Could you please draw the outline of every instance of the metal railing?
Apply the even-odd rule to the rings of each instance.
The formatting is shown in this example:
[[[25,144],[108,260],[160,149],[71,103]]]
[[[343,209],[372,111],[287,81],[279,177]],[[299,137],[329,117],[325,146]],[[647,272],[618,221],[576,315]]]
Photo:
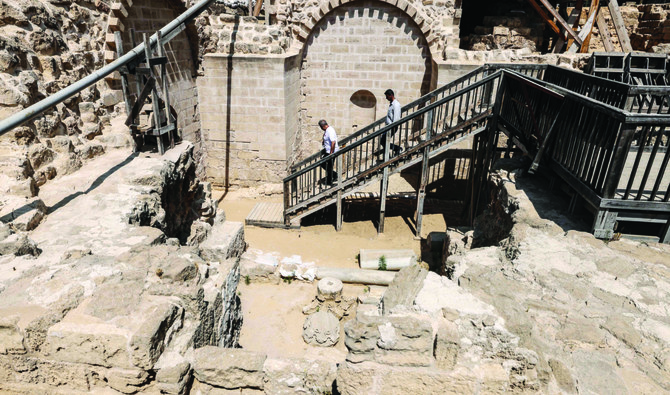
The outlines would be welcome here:
[[[521,64],[486,64],[425,95],[401,107],[401,119],[433,102],[437,101],[483,79],[487,76],[492,74],[502,69],[512,70],[525,75],[536,78],[541,79],[547,66],[545,65]],[[385,118],[380,119],[350,135],[339,140],[338,144],[343,147],[361,140],[373,133],[381,129],[385,126]],[[288,172],[292,174],[312,165],[321,159],[323,155],[323,151],[311,155],[303,160],[291,166]],[[424,126],[424,120],[418,117],[413,120],[412,129],[415,133]]]
[[[631,107],[630,97],[640,91],[649,92],[663,88],[651,87],[631,87],[626,93],[621,89],[610,90],[608,94],[615,97],[596,95],[598,100],[561,87],[548,85],[542,81],[534,80],[508,74],[506,78],[513,79],[515,83],[503,83],[500,123],[513,129],[515,134],[535,144],[529,144],[530,150],[535,150],[549,138],[547,158],[571,177],[601,199],[667,202],[670,198],[670,176],[667,171],[670,154],[668,147],[670,139],[670,114],[639,114],[639,108]],[[531,114],[543,113],[556,121],[552,123],[533,122]],[[617,103],[626,109],[615,107],[607,103]],[[586,76],[594,79],[596,84],[601,82],[598,77]],[[530,99],[519,105],[520,98]],[[533,93],[529,93],[527,87],[532,87]]]
[[[436,147],[459,136],[463,136],[481,125],[492,112],[494,100],[502,73],[498,71],[477,81],[454,93],[441,95],[442,97],[396,122],[390,125],[382,127],[348,144],[334,154],[323,157],[296,171],[284,179],[284,198],[285,214],[289,215],[310,204],[356,184],[360,181],[374,176],[388,166],[398,166],[423,152],[422,148]],[[425,125],[418,132],[413,128],[417,121]]]
[[[145,59],[145,44],[141,43],[120,58],[69,86],[21,111],[5,119],[0,122],[0,136],[16,127],[28,122],[51,108],[99,81],[115,71],[131,63],[139,64]],[[203,0],[188,9],[155,34],[150,37],[149,41],[152,49],[158,44],[159,33],[163,44],[167,43],[185,29],[187,24],[204,11],[215,0]]]

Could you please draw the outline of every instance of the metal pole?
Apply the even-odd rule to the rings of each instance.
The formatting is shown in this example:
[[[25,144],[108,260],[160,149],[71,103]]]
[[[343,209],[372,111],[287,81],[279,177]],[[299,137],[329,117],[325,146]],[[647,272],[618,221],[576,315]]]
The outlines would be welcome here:
[[[142,43],[122,57],[71,85],[27,108],[7,118],[0,123],[0,136],[16,127],[21,125],[40,115],[48,109],[62,102],[70,97],[92,85],[130,62],[144,57],[144,44]],[[214,0],[202,0],[201,2],[190,8],[160,30],[163,37],[163,41],[167,42],[174,38],[177,34],[185,29],[185,25],[205,10]],[[156,45],[159,37],[155,34],[150,37],[150,47]]]

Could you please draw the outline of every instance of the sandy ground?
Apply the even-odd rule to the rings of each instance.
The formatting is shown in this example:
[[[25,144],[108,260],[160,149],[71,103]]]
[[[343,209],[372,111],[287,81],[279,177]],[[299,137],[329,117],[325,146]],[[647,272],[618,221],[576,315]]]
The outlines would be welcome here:
[[[247,350],[266,353],[269,357],[280,358],[298,358],[321,359],[339,363],[345,359],[347,352],[344,342],[344,332],[342,324],[340,331],[340,339],[336,346],[327,348],[307,345],[302,338],[303,325],[307,316],[302,313],[302,309],[311,302],[316,294],[316,282],[312,283],[294,281],[289,284],[284,283],[276,284],[262,284],[252,283],[246,286],[242,281],[238,288],[242,302],[242,307],[244,320],[240,337],[240,345]],[[345,285],[344,295],[355,296],[363,292],[363,287],[355,285]],[[354,317],[344,317],[341,323]]]
[[[358,268],[357,255],[360,249],[412,249],[420,257],[420,241],[414,239],[414,227],[406,217],[387,216],[384,234],[378,235],[374,223],[370,220],[345,220],[341,231],[337,232],[332,223],[309,225],[294,230],[274,229],[245,226],[245,238],[250,247],[267,253],[278,252],[281,258],[299,254],[304,262],[314,262],[318,266]],[[343,342],[344,334],[342,329],[339,343],[333,348],[322,348],[307,345],[302,338],[302,327],[306,318],[301,309],[311,302],[316,294],[316,283],[294,281],[290,283],[268,284],[252,283],[248,285],[241,282],[238,288],[242,304],[244,321],[241,332],[240,343],[244,349],[266,353],[271,357],[316,358],[339,362],[344,360],[347,352]],[[215,198],[222,197],[219,207],[225,211],[228,220],[243,222],[256,203],[263,202],[281,202],[281,195],[257,197],[254,191],[242,189],[224,193],[218,190],[214,194]],[[444,232],[446,228],[445,221],[441,214],[424,215],[423,236],[432,231]],[[345,285],[344,295],[356,296],[363,293],[363,286]]]
[[[371,220],[349,220],[345,217],[341,232],[336,232],[333,222],[303,226],[299,229],[286,230],[245,226],[245,238],[250,247],[267,252],[278,252],[281,257],[301,255],[303,262],[315,262],[317,266],[353,268],[358,268],[357,256],[360,249],[412,249],[420,258],[421,242],[414,239],[414,228],[412,220],[404,216],[393,216],[392,214],[385,219],[385,233],[378,235],[375,225]],[[230,192],[224,197],[219,206],[225,211],[227,220],[243,222],[256,203],[264,201],[281,202],[281,196],[254,198],[246,197],[244,190]],[[439,214],[424,215],[422,234],[424,239],[428,233],[434,231],[445,232],[446,225],[443,215]],[[378,206],[370,204],[369,209],[374,211],[371,217],[377,217]]]

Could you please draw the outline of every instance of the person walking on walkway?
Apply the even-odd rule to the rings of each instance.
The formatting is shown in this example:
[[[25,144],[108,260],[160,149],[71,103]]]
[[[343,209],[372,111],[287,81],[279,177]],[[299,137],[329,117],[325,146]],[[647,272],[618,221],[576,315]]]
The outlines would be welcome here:
[[[389,105],[386,118],[385,119],[385,125],[389,125],[401,119],[401,106],[399,102],[395,97],[394,91],[388,88],[384,93],[387,100],[389,101]],[[392,139],[398,128],[396,127],[380,138],[381,150],[383,159],[385,145],[387,136]],[[391,145],[394,152],[399,152],[399,147]]]
[[[318,122],[319,127],[324,133],[322,138],[323,150],[323,157],[329,156],[339,151],[338,141],[335,129],[331,126],[329,126],[326,120],[323,119]],[[326,184],[331,185],[337,176],[333,170],[333,159],[331,159],[320,166],[326,171]]]

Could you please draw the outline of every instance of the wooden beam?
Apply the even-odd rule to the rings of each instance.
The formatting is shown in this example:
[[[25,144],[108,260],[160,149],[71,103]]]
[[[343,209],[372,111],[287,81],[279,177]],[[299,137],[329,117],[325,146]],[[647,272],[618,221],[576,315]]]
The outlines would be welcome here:
[[[128,80],[127,73],[121,74],[122,90],[127,114],[130,114],[131,110],[130,99],[130,94],[128,86]],[[123,44],[120,32],[115,32],[114,36],[116,49],[118,58],[121,58],[124,54]]]
[[[417,193],[417,206],[416,229],[415,238],[421,238],[422,221],[425,197],[426,195],[426,189],[428,181],[429,163],[429,156],[430,146],[424,147],[422,163],[420,184]],[[426,140],[430,140],[433,124],[433,114],[434,110],[431,110],[427,115],[427,119]]]
[[[598,14],[599,8],[599,0],[592,0],[590,10],[589,16],[579,35],[579,37],[583,39],[583,42],[579,49],[579,53],[588,53],[589,46],[590,40],[595,22]]]
[[[579,22],[579,18],[581,14],[583,0],[579,0],[577,4],[573,9],[567,21],[567,23],[573,27],[573,28],[577,28]],[[567,46],[569,47],[573,40],[571,37],[566,37],[566,34],[560,34],[559,38],[554,48],[554,53],[561,53],[565,44],[567,39]]]
[[[388,163],[390,154],[390,150],[391,130],[386,132],[384,142],[384,156],[383,160],[385,165],[383,169],[383,173],[380,192],[380,211],[378,229],[378,233],[384,233],[384,225],[386,206],[386,200],[388,189],[388,184],[389,172]]]
[[[135,119],[139,113],[146,99],[153,89],[156,80],[152,77],[150,77],[138,97],[125,122],[125,124],[129,126],[129,125],[133,124]]]
[[[559,27],[553,21],[539,5],[535,0],[528,0],[528,1],[531,5],[538,13],[550,27],[554,32],[556,34],[560,36],[561,32]]]
[[[164,107],[165,114],[166,120],[166,125],[173,125],[175,132],[177,128],[176,119],[172,122],[170,101],[169,94],[169,88],[168,75],[166,65],[166,63],[162,63],[160,68],[160,72],[161,78],[163,85]],[[165,51],[164,46],[161,39],[162,37],[160,30],[157,33],[157,42],[158,56],[167,59]],[[175,143],[174,138],[175,133],[173,133],[170,131],[168,136],[170,143],[170,148],[174,148]]]
[[[342,189],[339,189],[337,193],[336,231],[340,232],[342,225]],[[338,187],[342,182],[342,155],[338,155],[336,163],[337,179]]]
[[[253,16],[255,17],[259,16],[261,10],[263,6],[264,2],[263,0],[257,0],[255,6],[253,10]],[[267,14],[266,17],[267,19]]]
[[[556,20],[563,30],[564,30],[581,46],[583,40],[579,38],[577,34],[570,26],[558,13],[554,7],[550,4],[548,0],[540,0],[541,3],[546,7],[549,12]],[[535,0],[528,0],[534,4]],[[560,31],[558,34],[561,35]],[[547,20],[547,18],[544,19]]]
[[[621,44],[622,50],[624,52],[632,52],[632,48],[628,34],[623,19],[621,15],[620,9],[616,0],[610,0],[608,6],[617,35]]]
[[[152,95],[152,102],[154,121],[154,128],[160,128],[161,124],[160,119],[159,96],[156,88],[156,84],[153,84]],[[145,60],[151,71],[150,60],[152,56],[150,43],[149,38],[145,32],[143,36],[145,55]],[[162,136],[158,136],[156,137],[159,153],[161,155],[163,155],[165,151],[162,140]],[[155,78],[152,70],[151,74],[151,78]]]
[[[607,23],[604,18],[602,13],[599,13],[596,20],[597,25],[604,47],[607,52],[614,52],[615,50],[611,37]]]

